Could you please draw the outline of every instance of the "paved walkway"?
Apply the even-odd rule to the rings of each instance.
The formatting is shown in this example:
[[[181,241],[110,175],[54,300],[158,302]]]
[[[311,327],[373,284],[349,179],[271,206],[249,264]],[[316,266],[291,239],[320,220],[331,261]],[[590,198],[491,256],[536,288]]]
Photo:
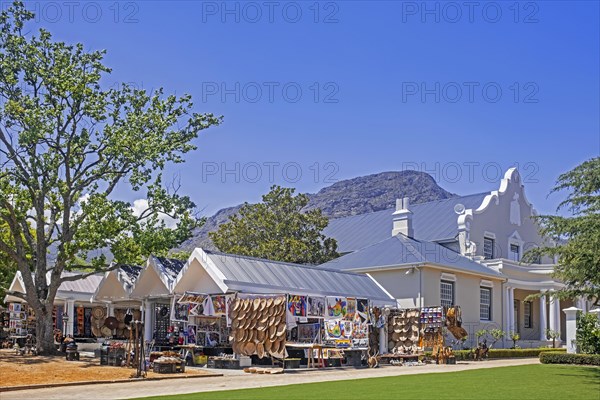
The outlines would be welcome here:
[[[156,381],[87,385],[7,392],[0,393],[0,400],[23,399],[31,400],[38,399],[48,400],[53,399],[87,400],[92,399],[107,400],[200,392],[263,387],[339,380],[408,375],[424,373],[438,373],[488,368],[534,364],[540,363],[537,358],[520,359],[492,360],[480,362],[460,362],[456,365],[429,365],[410,367],[398,367],[390,366],[374,369],[344,369],[308,370],[278,375],[256,374],[247,374],[240,370],[213,370],[226,375],[221,377],[212,377],[193,379],[175,379]]]

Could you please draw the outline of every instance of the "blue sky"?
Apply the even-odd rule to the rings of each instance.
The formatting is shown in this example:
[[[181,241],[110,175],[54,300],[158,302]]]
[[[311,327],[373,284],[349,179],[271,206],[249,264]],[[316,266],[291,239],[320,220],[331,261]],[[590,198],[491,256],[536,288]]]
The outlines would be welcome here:
[[[197,111],[225,115],[224,125],[205,131],[197,141],[198,150],[187,155],[187,163],[169,168],[166,175],[180,174],[183,189],[208,215],[220,208],[246,201],[257,201],[273,182],[312,192],[337,180],[389,170],[417,169],[432,173],[440,185],[451,192],[466,194],[497,188],[502,172],[516,163],[521,169],[529,198],[540,212],[552,212],[562,197],[546,196],[559,174],[600,153],[600,39],[599,2],[475,2],[471,9],[462,2],[347,1],[327,2],[225,2],[175,1],[25,2],[38,12],[38,22],[64,41],[83,42],[88,49],[107,49],[106,63],[114,70],[106,85],[129,82],[150,90],[162,86],[169,92],[193,94]],[[131,201],[141,196],[124,191],[120,194]]]

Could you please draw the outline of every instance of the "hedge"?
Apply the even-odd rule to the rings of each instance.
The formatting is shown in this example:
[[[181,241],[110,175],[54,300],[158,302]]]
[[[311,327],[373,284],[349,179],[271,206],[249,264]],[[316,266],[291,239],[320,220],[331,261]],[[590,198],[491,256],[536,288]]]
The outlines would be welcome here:
[[[541,353],[552,352],[561,354],[566,352],[566,349],[548,348],[530,348],[526,349],[489,349],[487,359],[513,358],[530,357],[538,357]],[[470,350],[455,350],[453,353],[458,361],[473,360],[473,352]],[[431,357],[432,353],[427,351],[424,355]]]
[[[600,366],[600,355],[596,354],[573,354],[554,352],[544,352],[540,354],[540,362],[546,364],[568,364],[587,365],[591,365]]]

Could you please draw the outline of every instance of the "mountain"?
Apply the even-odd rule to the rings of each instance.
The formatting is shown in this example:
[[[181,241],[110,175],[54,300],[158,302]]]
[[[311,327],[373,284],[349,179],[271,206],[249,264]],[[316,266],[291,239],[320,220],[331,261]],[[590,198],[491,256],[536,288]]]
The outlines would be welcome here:
[[[398,171],[384,172],[340,181],[322,189],[314,194],[308,194],[310,200],[307,209],[320,208],[328,218],[337,218],[383,210],[394,206],[397,198],[410,197],[411,203],[418,203],[454,197],[455,195],[438,186],[434,179],[426,172],[410,171]],[[196,246],[215,251],[215,247],[209,238],[208,233],[217,229],[219,225],[228,221],[230,217],[238,212],[242,205],[225,208],[220,210],[212,216],[208,217],[205,224],[195,232],[195,235],[180,246],[179,250],[192,251]]]

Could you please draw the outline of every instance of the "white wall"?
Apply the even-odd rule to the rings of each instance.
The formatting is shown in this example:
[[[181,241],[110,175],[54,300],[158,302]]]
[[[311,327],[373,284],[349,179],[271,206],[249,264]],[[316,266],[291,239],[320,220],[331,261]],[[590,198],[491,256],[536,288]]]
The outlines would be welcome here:
[[[410,308],[419,307],[419,300],[420,296],[419,289],[419,271],[414,269],[412,273],[407,274],[408,269],[398,269],[393,270],[370,272],[369,274],[396,299],[399,307],[404,308]]]
[[[182,293],[186,291],[210,294],[222,293],[222,291],[210,276],[205,269],[200,263],[197,258],[191,259],[191,261],[180,281],[176,285],[174,289],[174,293]]]
[[[515,169],[507,180],[505,189],[501,186],[496,196],[492,195],[491,200],[482,213],[474,213],[470,226],[470,240],[477,244],[476,255],[484,256],[484,250],[483,241],[487,231],[495,235],[495,251],[494,258],[503,258],[510,259],[509,248],[509,239],[516,231],[523,243],[521,247],[521,257],[526,249],[537,246],[541,246],[544,242],[538,233],[538,226],[532,218],[534,214],[533,206],[528,203],[520,174]],[[550,258],[545,257],[541,261],[545,263],[553,263]],[[511,208],[519,210],[518,214],[512,211],[513,216],[511,221]],[[515,223],[519,214],[519,223]],[[514,194],[519,195],[516,200]]]

